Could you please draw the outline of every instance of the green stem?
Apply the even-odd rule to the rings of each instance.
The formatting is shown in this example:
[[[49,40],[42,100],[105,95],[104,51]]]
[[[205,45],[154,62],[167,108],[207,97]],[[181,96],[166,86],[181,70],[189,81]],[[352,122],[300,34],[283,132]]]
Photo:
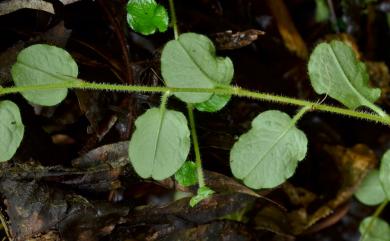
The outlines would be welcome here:
[[[381,203],[381,204],[375,211],[373,215],[371,216],[372,218],[367,227],[367,228],[361,236],[362,237],[358,240],[364,240],[364,239],[367,235],[371,228],[376,217],[377,219],[379,216],[383,211],[386,206],[389,202],[389,200],[386,200]]]
[[[204,187],[205,185],[204,175],[203,173],[201,157],[199,147],[198,139],[195,126],[195,122],[194,117],[193,108],[192,104],[187,104],[188,113],[190,125],[191,133],[193,144],[195,156],[196,165],[197,169],[198,179],[199,188]]]
[[[160,109],[160,110],[162,114],[165,113],[167,102],[170,95],[170,91],[166,91],[162,96],[161,98]]]
[[[171,16],[172,25],[173,27],[175,41],[176,39],[177,41],[179,34],[177,22],[175,9],[174,0],[169,0],[169,4]]]
[[[295,126],[296,124],[308,110],[312,109],[311,108],[310,106],[306,106],[302,108],[296,113],[291,122],[291,125]]]
[[[374,114],[358,111],[308,101],[287,97],[252,91],[240,88],[241,87],[232,87],[221,89],[195,88],[175,88],[159,86],[148,86],[126,85],[109,84],[103,83],[85,82],[79,79],[74,79],[78,81],[50,84],[0,88],[0,95],[4,95],[29,91],[39,91],[66,88],[80,89],[97,90],[122,91],[133,92],[158,92],[163,93],[169,91],[172,93],[177,92],[186,92],[209,93],[224,95],[235,95],[233,96],[252,98],[258,100],[305,107],[306,106],[314,110],[332,113],[381,123],[386,125],[390,125],[390,120],[388,116],[384,117]]]

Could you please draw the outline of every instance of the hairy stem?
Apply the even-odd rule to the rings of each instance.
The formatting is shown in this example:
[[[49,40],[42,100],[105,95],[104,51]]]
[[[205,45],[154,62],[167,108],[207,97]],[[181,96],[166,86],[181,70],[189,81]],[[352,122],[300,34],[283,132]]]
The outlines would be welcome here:
[[[195,157],[197,172],[199,188],[204,187],[205,185],[204,175],[203,173],[201,157],[199,147],[198,139],[196,131],[195,122],[192,104],[187,104],[187,107],[190,125],[191,133],[193,144],[194,149]]]
[[[384,117],[375,114],[327,105],[314,102],[287,97],[243,89],[239,87],[231,87],[222,89],[194,88],[175,88],[159,86],[122,85],[101,83],[87,82],[74,78],[78,81],[70,81],[63,83],[14,87],[10,87],[0,88],[0,95],[31,91],[49,90],[65,88],[82,89],[115,91],[136,92],[158,92],[163,93],[169,91],[172,93],[177,92],[186,92],[209,93],[224,95],[235,95],[233,96],[252,98],[258,100],[305,107],[311,107],[312,110],[322,111],[355,118],[362,119],[369,121],[378,122],[386,125],[390,125],[390,120],[388,116]]]
[[[167,102],[170,95],[170,91],[167,91],[162,95],[161,100],[160,107],[161,113],[164,113],[166,109]]]

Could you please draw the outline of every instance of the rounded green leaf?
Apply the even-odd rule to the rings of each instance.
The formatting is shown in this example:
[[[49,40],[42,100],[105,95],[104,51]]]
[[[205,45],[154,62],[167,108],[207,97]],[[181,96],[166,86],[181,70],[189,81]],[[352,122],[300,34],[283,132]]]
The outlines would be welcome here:
[[[44,44],[36,44],[22,50],[17,57],[17,61],[12,68],[11,73],[16,86],[44,85],[51,84],[56,84],[75,81],[74,78],[76,78],[78,74],[78,66],[69,53],[62,49],[57,47]],[[67,88],[60,88],[62,89],[48,90],[27,91],[21,93],[27,100],[35,104],[46,106],[51,106],[59,103],[67,96]]]
[[[20,144],[23,138],[24,132],[24,126],[22,122],[20,112],[18,106],[12,102],[8,100],[0,102],[0,137],[1,135],[0,142],[0,162],[6,161],[12,158]]]
[[[215,53],[215,48],[210,39],[203,35],[192,33],[186,33],[179,36],[178,40],[172,40],[167,43],[163,50],[161,58],[161,69],[162,75],[168,87],[181,88],[214,88],[221,85],[225,85],[231,82],[234,71],[232,61],[228,58],[217,57]],[[206,101],[212,97],[213,93],[190,93],[178,92],[174,95],[186,103],[198,103]]]
[[[190,148],[190,132],[187,125],[187,121],[185,117],[182,113],[176,111],[168,110],[164,112],[157,108],[152,108],[147,111],[137,119],[135,123],[136,129],[129,143],[129,158],[137,174],[143,178],[147,178],[151,177],[156,180],[162,180],[174,174],[184,163],[188,155]]]
[[[377,88],[371,88],[368,83],[369,77],[364,63],[360,62],[356,57],[354,51],[346,44],[340,41],[333,41],[329,43],[322,43],[316,46],[310,57],[308,65],[308,70],[312,86],[317,94],[326,94],[342,103],[350,109],[355,109],[361,106],[366,106],[372,109],[373,103],[380,97],[381,91]]]
[[[362,241],[388,241],[390,237],[390,228],[389,224],[385,221],[379,218],[375,217],[367,217],[361,222],[359,226],[359,230],[362,236],[363,237],[359,240]]]
[[[379,171],[377,170],[371,170],[363,180],[358,189],[355,193],[356,198],[361,202],[367,205],[377,205],[381,203],[386,199],[385,194],[379,178]]]
[[[161,5],[157,4],[155,0],[129,0],[127,6],[127,21],[130,27],[135,31],[142,34],[147,35],[153,34],[157,29],[161,32],[165,32],[167,30],[169,21],[168,14],[165,8]]]
[[[386,151],[381,160],[379,178],[381,182],[387,199],[390,200],[390,150]]]
[[[183,165],[175,174],[175,178],[177,182],[181,185],[185,187],[189,186],[194,185],[198,182],[197,178],[197,170],[196,163],[192,162],[193,161],[188,161],[183,164]]]
[[[307,139],[304,133],[300,130],[296,128],[291,119],[286,113],[274,110],[269,110],[258,115],[252,122],[252,128],[246,133],[240,136],[239,140],[234,145],[230,154],[230,164],[233,175],[238,179],[242,179],[247,186],[255,189],[264,188],[272,188],[282,183],[294,173],[298,162],[305,157],[307,149]]]

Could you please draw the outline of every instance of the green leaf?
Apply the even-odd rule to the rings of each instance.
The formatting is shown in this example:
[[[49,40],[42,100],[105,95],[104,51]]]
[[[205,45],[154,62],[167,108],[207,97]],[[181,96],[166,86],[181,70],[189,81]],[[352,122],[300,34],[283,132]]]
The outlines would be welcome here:
[[[200,103],[196,103],[195,106],[196,109],[203,112],[216,112],[220,110],[224,107],[225,107],[231,98],[231,96],[229,95],[217,95],[215,94],[211,96],[211,98],[204,102]]]
[[[127,6],[127,21],[130,27],[135,31],[144,35],[149,35],[154,33],[157,29],[161,32],[165,32],[167,30],[169,21],[168,14],[165,8],[161,5],[157,4],[155,0],[129,0]]]
[[[381,203],[386,199],[385,194],[381,183],[379,177],[379,171],[377,170],[371,170],[363,180],[358,189],[355,193],[355,197],[361,202],[367,205],[377,205]]]
[[[310,57],[308,68],[311,83],[317,94],[326,94],[337,100],[346,106],[351,109],[355,109],[361,106],[366,106],[376,111],[375,108],[377,108],[373,103],[378,99],[381,93],[380,89],[376,88],[371,88],[368,83],[369,77],[364,63],[360,62],[356,57],[354,51],[346,44],[340,41],[331,41],[333,42],[319,44],[314,50]]]
[[[177,182],[181,185],[185,187],[189,186],[194,185],[197,183],[197,170],[196,163],[189,161],[187,162],[185,162],[181,168],[175,173],[175,178]]]
[[[20,112],[18,106],[14,103],[10,101],[4,100],[6,101],[0,101],[0,137],[1,135],[0,142],[0,162],[6,161],[12,158],[20,144],[23,138],[24,132],[24,126],[22,122]]]
[[[17,61],[13,66],[11,72],[15,85],[19,87],[23,86],[38,85],[54,84],[70,82],[74,82],[78,74],[78,66],[69,53],[62,49],[57,47],[44,44],[36,44],[22,50],[17,57]],[[62,89],[48,90],[27,91],[21,93],[27,100],[35,104],[46,106],[51,106],[59,103],[67,96],[67,88],[60,88]]]
[[[330,15],[330,12],[326,0],[315,0],[316,4],[315,19],[318,22],[323,22],[328,20]]]
[[[202,186],[204,187],[199,188],[197,192],[197,195],[191,198],[190,202],[190,206],[193,207],[197,205],[200,202],[205,199],[209,197],[216,192],[213,191],[213,190],[206,186]]]
[[[304,133],[296,128],[290,117],[285,113],[275,110],[269,110],[258,115],[252,122],[252,128],[246,133],[242,135],[232,148],[230,155],[230,164],[233,175],[238,179],[242,179],[247,186],[255,189],[264,188],[272,188],[282,183],[294,173],[298,162],[305,157],[307,149],[307,139]]]
[[[390,233],[390,229],[389,224],[385,221],[379,218],[373,217],[367,217],[361,222],[359,226],[359,230],[362,236],[364,235],[365,236],[360,239],[360,241],[389,241]]]
[[[161,69],[162,75],[168,87],[183,88],[213,88],[226,85],[231,82],[234,72],[233,64],[229,58],[225,58],[217,57],[215,53],[215,48],[210,39],[203,35],[192,33],[186,33],[179,36],[178,40],[172,40],[167,43],[163,50],[161,58]],[[174,95],[186,103],[198,103],[206,101],[212,97],[213,93],[177,93]]]
[[[186,159],[190,149],[190,132],[187,125],[187,121],[184,115],[179,112],[171,110],[166,110],[163,112],[157,108],[151,108],[138,118],[135,123],[136,129],[129,143],[129,158],[137,174],[143,178],[147,178],[151,177],[156,180],[162,180],[172,175],[182,166]]]
[[[381,182],[385,193],[388,200],[390,200],[390,150],[389,150],[387,151],[386,151],[381,160],[379,178]]]

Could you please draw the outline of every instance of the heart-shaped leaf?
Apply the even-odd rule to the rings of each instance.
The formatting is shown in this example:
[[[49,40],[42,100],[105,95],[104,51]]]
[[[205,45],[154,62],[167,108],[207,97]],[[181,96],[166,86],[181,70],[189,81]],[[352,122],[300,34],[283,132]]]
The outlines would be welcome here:
[[[272,188],[282,183],[294,173],[298,162],[305,157],[307,149],[307,139],[305,135],[301,130],[297,129],[289,116],[285,113],[275,110],[269,110],[258,115],[252,122],[252,128],[246,133],[240,136],[239,140],[234,145],[230,154],[230,164],[233,175],[238,179],[242,179],[247,186],[255,189],[264,188]]]
[[[167,43],[163,50],[161,58],[161,69],[162,75],[168,87],[185,88],[213,88],[230,83],[234,73],[233,64],[229,58],[223,58],[215,56],[215,48],[210,39],[203,35],[192,33],[186,33],[179,36],[178,40],[172,40]],[[206,101],[212,97],[212,93],[182,93],[173,93],[181,100],[188,103],[198,103]]]
[[[24,126],[21,120],[20,112],[18,106],[14,103],[10,101],[4,100],[6,101],[0,101],[0,158],[0,162],[6,161],[12,158],[20,144],[23,138],[24,132]]]
[[[68,52],[60,48],[44,44],[37,44],[28,47],[22,50],[17,57],[17,61],[12,68],[11,73],[16,86],[44,85],[51,84],[56,84],[70,82],[74,82],[78,74],[78,67],[76,63]],[[59,103],[67,96],[67,88],[62,88],[60,89],[28,91],[22,93],[22,95],[29,101],[35,104],[46,106],[51,106]]]
[[[367,217],[361,222],[359,226],[359,230],[362,236],[360,240],[363,241],[388,241],[390,236],[390,228],[389,224],[385,221],[379,218],[375,217]]]
[[[368,83],[369,77],[364,63],[360,62],[356,57],[354,51],[346,44],[340,41],[333,41],[329,43],[321,43],[315,48],[310,57],[308,68],[311,83],[317,94],[326,94],[342,103],[350,109],[355,109],[361,106],[366,106],[376,111],[377,107],[373,103],[379,98],[381,91],[377,88],[371,88]]]
[[[161,32],[165,32],[167,30],[169,21],[168,14],[165,8],[161,5],[157,4],[155,0],[129,0],[127,6],[127,20],[130,27],[135,31],[142,34],[147,35],[153,34],[157,29]]]
[[[371,170],[363,180],[358,189],[355,193],[356,198],[361,202],[367,205],[377,205],[383,202],[386,198],[383,187],[379,178],[379,171],[377,170]]]
[[[147,178],[151,177],[156,180],[162,180],[172,175],[182,166],[186,159],[190,149],[190,132],[187,125],[187,121],[184,115],[178,111],[168,110],[162,111],[157,108],[152,108],[147,111],[137,119],[135,123],[136,129],[129,143],[129,158],[137,174],[143,178]]]

